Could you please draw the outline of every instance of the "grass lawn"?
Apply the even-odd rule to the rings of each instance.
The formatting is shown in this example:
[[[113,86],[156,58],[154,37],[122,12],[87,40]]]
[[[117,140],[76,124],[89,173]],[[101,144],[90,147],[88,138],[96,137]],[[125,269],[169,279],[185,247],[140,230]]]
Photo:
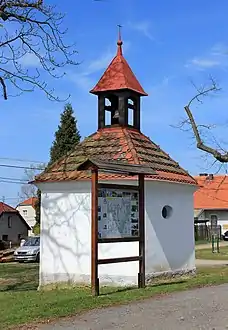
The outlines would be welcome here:
[[[34,321],[37,322],[58,317],[73,315],[79,312],[94,308],[133,301],[140,299],[151,297],[158,294],[165,294],[173,292],[201,286],[217,284],[228,282],[228,267],[215,267],[198,269],[198,274],[196,277],[175,279],[171,280],[163,280],[155,281],[154,284],[145,289],[129,288],[113,288],[107,287],[101,289],[101,296],[95,298],[91,296],[89,287],[79,287],[41,292],[36,291],[38,280],[38,266],[31,264],[0,264],[0,329],[7,329],[22,324],[27,324]]]
[[[228,262],[228,246],[222,246],[224,247],[220,247],[220,253],[212,253],[212,249],[204,249],[196,250],[196,258],[199,259],[217,260],[227,260]]]

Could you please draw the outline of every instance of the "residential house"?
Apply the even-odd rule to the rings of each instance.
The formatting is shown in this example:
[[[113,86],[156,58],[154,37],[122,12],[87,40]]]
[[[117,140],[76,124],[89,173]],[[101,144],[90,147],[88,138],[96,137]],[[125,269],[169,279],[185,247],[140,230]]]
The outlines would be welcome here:
[[[195,177],[196,181],[198,182],[199,188],[194,194],[194,214],[195,220],[201,221],[203,220],[207,221],[208,225],[214,224],[220,225],[222,234],[228,230],[228,176],[224,174],[220,175],[216,175],[203,173],[199,176]]]
[[[0,202],[0,240],[6,241],[15,244],[19,243],[22,238],[26,238],[28,235],[28,231],[31,229],[27,223],[18,211],[14,208],[2,202]]]
[[[37,199],[36,197],[32,197],[26,200],[25,200],[19,204],[18,204],[16,208],[27,223],[31,229],[29,232],[29,236],[33,235],[33,228],[36,222],[36,217],[35,206]]]
[[[146,176],[145,185],[145,269],[147,281],[155,275],[162,274],[192,273],[195,269],[195,250],[193,216],[193,194],[196,189],[196,182],[193,177],[147,136],[141,132],[140,118],[141,114],[140,104],[141,97],[147,95],[132,71],[122,53],[122,41],[119,39],[116,55],[96,86],[90,92],[98,96],[98,130],[76,146],[72,152],[49,167],[41,174],[36,177],[35,183],[41,191],[41,240],[40,263],[40,286],[56,282],[82,282],[89,283],[91,276],[91,175],[90,171],[79,171],[78,166],[91,157],[101,162],[134,165],[144,164],[155,173]],[[138,262],[134,261],[128,263],[99,265],[99,281],[104,284],[125,285],[137,283],[139,269]],[[133,241],[129,242],[99,244],[99,259],[119,257],[138,256],[139,244]],[[136,178],[107,172],[99,173],[99,182],[132,185],[138,184]],[[120,226],[125,225],[123,221],[129,221],[130,234],[138,230],[137,225],[133,224],[137,218],[137,203],[133,212],[123,216]],[[102,221],[108,216],[108,220],[113,221],[114,212],[122,212],[119,208],[113,211],[110,207],[109,213],[102,213]],[[98,229],[102,236],[113,235],[109,224]],[[151,116],[158,110],[152,109]],[[116,222],[115,228],[120,228]],[[120,231],[118,235],[124,235]]]

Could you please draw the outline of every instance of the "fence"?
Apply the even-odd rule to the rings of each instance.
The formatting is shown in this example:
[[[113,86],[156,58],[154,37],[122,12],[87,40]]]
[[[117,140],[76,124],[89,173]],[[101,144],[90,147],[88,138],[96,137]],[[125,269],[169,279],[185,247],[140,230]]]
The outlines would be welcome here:
[[[221,232],[221,225],[218,225],[215,229],[214,227],[212,232],[212,226],[208,226],[204,224],[195,224],[194,226],[195,236],[195,240],[198,241],[207,241],[205,240],[211,241],[211,240],[212,233],[217,233],[220,240],[222,236]]]

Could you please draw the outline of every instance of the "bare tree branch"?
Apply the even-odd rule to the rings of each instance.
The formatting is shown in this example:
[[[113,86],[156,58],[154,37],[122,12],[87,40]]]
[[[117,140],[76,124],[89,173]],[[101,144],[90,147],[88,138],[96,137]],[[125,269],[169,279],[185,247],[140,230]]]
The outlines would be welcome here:
[[[45,166],[45,164],[31,164],[30,167],[30,169],[25,169],[23,179],[24,180],[28,182],[30,182],[34,180],[35,176],[43,170]],[[20,198],[23,199],[27,199],[31,197],[37,197],[37,189],[35,185],[27,183],[28,184],[23,184],[21,187],[21,191]]]
[[[47,74],[53,78],[62,78],[66,73],[61,70],[69,65],[76,65],[79,63],[74,59],[77,52],[74,48],[74,45],[69,45],[64,42],[64,37],[67,31],[61,28],[63,23],[64,15],[56,12],[54,6],[46,5],[43,0],[19,0],[15,1],[9,0],[0,0],[0,72],[1,77],[0,81],[0,85],[4,99],[7,99],[7,95],[15,94],[15,90],[19,89],[20,92],[33,91],[37,88],[45,92],[48,98],[52,100],[59,100],[53,88],[49,88],[47,81]]]
[[[217,160],[222,163],[224,163],[228,162],[228,152],[226,151],[222,152],[222,148],[220,146],[219,148],[219,143],[214,139],[219,149],[217,149],[206,144],[201,135],[198,127],[202,127],[210,129],[211,127],[207,125],[197,125],[197,124],[193,115],[191,108],[190,108],[193,102],[196,101],[202,103],[202,98],[209,95],[209,94],[213,92],[217,92],[221,89],[219,88],[218,88],[216,83],[212,77],[210,79],[211,83],[209,87],[202,86],[201,88],[195,88],[197,89],[197,93],[188,103],[184,108],[187,115],[187,119],[181,123],[182,126],[186,124],[189,124],[194,135],[196,142],[196,144],[197,148],[211,155]]]
[[[0,82],[2,86],[4,99],[7,100],[7,96],[6,87],[5,83],[2,77],[0,77]]]

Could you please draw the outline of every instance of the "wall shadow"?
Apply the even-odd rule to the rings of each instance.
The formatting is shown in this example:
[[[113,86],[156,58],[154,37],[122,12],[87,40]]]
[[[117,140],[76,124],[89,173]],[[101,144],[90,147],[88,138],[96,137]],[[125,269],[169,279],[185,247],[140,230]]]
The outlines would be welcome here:
[[[45,224],[41,223],[41,243],[43,256],[45,256],[45,250],[52,254],[50,262],[51,262],[55,270],[52,275],[51,283],[64,282],[72,283],[75,275],[69,272],[69,260],[63,256],[66,254],[70,257],[71,262],[75,263],[75,267],[79,270],[83,267],[82,262],[82,257],[89,257],[90,253],[87,242],[86,243],[81,239],[80,226],[80,222],[81,220],[77,213],[83,214],[83,220],[86,221],[89,227],[90,222],[91,204],[89,195],[85,196],[82,191],[77,194],[71,194],[69,199],[69,192],[59,192],[56,194],[51,194],[51,198],[47,199],[44,198],[42,202],[42,211],[45,219],[49,220],[48,228]],[[67,232],[74,236],[72,242],[73,246],[69,244],[69,237],[67,237],[64,243],[64,240],[58,233],[64,234],[63,228],[67,228]],[[40,273],[41,279],[41,283],[45,283],[46,280],[43,276],[43,272]],[[43,221],[42,213],[41,215],[41,222]],[[86,190],[87,194],[90,191]],[[62,204],[64,200],[65,205]]]

